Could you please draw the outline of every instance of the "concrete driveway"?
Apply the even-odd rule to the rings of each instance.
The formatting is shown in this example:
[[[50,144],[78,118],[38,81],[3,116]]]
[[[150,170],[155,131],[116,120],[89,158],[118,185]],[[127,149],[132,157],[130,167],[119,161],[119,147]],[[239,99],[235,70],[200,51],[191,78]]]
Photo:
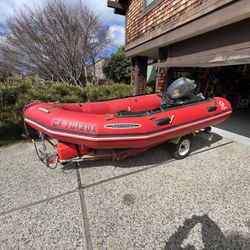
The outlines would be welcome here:
[[[162,145],[140,155],[119,162],[109,161],[87,162],[81,165],[79,169],[68,169],[64,173],[60,170],[50,170],[43,166],[36,157],[32,144],[24,143],[14,145],[0,149],[0,249],[109,249],[113,250],[136,249],[250,249],[250,146],[241,145],[215,135],[212,144],[200,138],[194,138],[194,152],[186,159],[179,161],[174,160],[168,153],[168,146]]]

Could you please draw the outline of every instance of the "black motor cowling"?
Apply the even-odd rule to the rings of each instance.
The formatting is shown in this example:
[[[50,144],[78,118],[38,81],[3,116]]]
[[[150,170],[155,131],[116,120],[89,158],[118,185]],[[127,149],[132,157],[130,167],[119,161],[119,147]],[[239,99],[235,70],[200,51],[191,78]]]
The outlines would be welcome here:
[[[181,77],[176,80],[168,87],[167,92],[168,97],[173,100],[176,100],[190,95],[196,87],[195,81],[184,77]]]

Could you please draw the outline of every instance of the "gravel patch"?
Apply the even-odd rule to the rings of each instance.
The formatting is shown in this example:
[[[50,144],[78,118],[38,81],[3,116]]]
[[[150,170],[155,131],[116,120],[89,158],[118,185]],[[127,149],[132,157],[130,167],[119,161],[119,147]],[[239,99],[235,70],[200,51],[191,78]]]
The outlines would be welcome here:
[[[37,158],[32,144],[26,143],[21,143],[0,149],[0,249],[109,249],[113,250],[134,249],[160,249],[164,250],[187,249],[237,249],[248,250],[250,245],[250,146],[238,144],[215,134],[212,143],[199,137],[194,138],[193,153],[187,158],[180,161],[174,160],[169,153],[171,145],[161,145],[137,156],[118,161],[111,160],[86,162],[80,165],[80,169],[73,169],[65,173],[58,169],[54,170],[47,169]]]
[[[0,228],[0,249],[8,250],[13,249],[86,249],[82,217],[78,193],[72,194],[53,200],[36,205],[1,217]]]
[[[196,153],[184,160],[167,162],[145,171],[88,188],[85,192],[92,238],[95,249],[180,249],[185,246],[189,249],[204,249],[247,249],[250,237],[249,231],[250,197],[250,174],[249,170],[250,154],[250,148],[234,144],[227,144],[223,147],[220,141],[220,147],[202,152]]]
[[[73,191],[77,189],[77,183],[75,171],[66,174],[59,170],[52,170],[45,167],[37,158],[33,145],[29,143],[20,143],[4,148],[0,148],[0,177],[0,187],[1,185],[0,194],[0,213],[6,212],[11,209],[26,205],[32,203],[55,196]]]

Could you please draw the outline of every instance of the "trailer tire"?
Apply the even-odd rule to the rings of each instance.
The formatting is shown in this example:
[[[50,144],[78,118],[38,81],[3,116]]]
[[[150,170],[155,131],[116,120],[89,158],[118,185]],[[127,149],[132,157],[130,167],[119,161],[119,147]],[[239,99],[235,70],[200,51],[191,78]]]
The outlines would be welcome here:
[[[192,147],[192,137],[191,135],[187,135],[182,137],[177,144],[173,145],[173,149],[172,154],[174,158],[178,160],[183,159],[190,155]]]
[[[204,130],[204,132],[208,133],[207,134],[211,133],[212,128],[210,127],[206,127]]]

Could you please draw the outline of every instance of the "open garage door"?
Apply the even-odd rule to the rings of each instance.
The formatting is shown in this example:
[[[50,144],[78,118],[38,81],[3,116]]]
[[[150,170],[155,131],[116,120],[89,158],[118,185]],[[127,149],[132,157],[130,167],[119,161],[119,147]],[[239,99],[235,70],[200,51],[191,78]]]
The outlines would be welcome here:
[[[160,58],[154,66],[158,68],[168,68],[167,75],[166,86],[178,75],[174,76],[172,69],[181,72],[184,67],[188,77],[186,68],[189,68],[190,77],[195,78],[200,84],[200,91],[207,96],[223,96],[229,99],[234,109],[233,115],[225,122],[218,125],[218,127],[243,136],[250,137],[250,48],[250,32],[248,32],[250,23],[250,18],[244,20],[204,34],[170,45],[160,50]]]
[[[216,127],[250,138],[250,63],[245,65],[239,65],[223,67],[220,67],[220,70],[218,72],[218,77],[217,86],[223,95],[228,99],[229,99],[233,107],[233,114],[229,119],[222,123],[217,125]]]
[[[160,68],[165,67],[214,67],[232,65],[237,65],[250,64],[250,42],[244,42],[246,43],[235,44],[237,45],[226,46],[221,48],[209,50],[201,52],[185,55],[173,57],[169,57],[165,62],[156,63],[155,66]]]
[[[169,83],[182,76],[190,78],[195,80],[197,84],[197,93],[202,92],[206,97],[221,96],[227,98],[230,102],[233,108],[233,113],[231,117],[224,122],[215,126],[220,129],[222,129],[241,136],[248,137],[250,142],[250,64],[246,64],[242,65],[235,65],[211,67],[207,68],[195,67],[177,67],[169,68],[168,74]]]

